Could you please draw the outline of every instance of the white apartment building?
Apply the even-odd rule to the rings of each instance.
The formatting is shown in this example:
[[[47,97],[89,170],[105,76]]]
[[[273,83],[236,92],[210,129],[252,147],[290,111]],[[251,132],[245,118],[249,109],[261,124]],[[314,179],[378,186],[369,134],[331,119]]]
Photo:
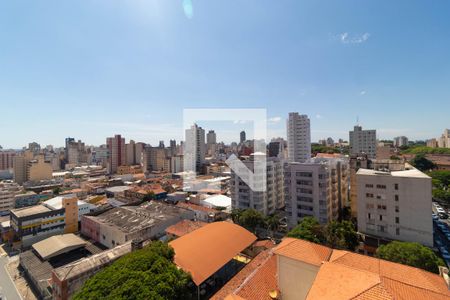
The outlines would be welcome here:
[[[15,199],[15,195],[17,195],[21,193],[21,187],[17,184],[13,182],[9,181],[4,181],[0,182],[0,216],[8,214],[10,210],[14,208]]]
[[[276,210],[284,207],[283,167],[283,161],[277,158],[269,157],[266,161],[266,192],[253,191],[234,171],[232,171],[230,183],[230,189],[233,209],[247,209],[252,208],[266,215],[273,214]],[[253,172],[255,170],[253,159],[242,161],[245,166]]]
[[[363,130],[361,126],[355,126],[353,131],[349,131],[350,149],[350,153],[353,155],[367,154],[368,158],[376,158],[376,151],[377,147],[376,136],[376,130]]]
[[[310,120],[307,115],[300,115],[295,112],[291,112],[287,121],[287,134],[288,156],[288,162],[304,162],[311,158],[311,141],[310,124]]]
[[[357,187],[357,209],[358,231],[368,235],[390,240],[396,240],[412,242],[417,242],[427,246],[433,246],[433,228],[431,212],[432,202],[432,182],[430,177],[409,165],[405,164],[403,170],[397,171],[392,171],[385,166],[381,168],[375,168],[374,170],[364,169],[359,169],[356,175]]]
[[[408,141],[409,141],[407,137],[405,136],[398,136],[400,137],[395,137],[394,139],[394,143],[393,143],[395,147],[399,147],[406,146],[408,145]]]
[[[200,172],[201,168],[205,161],[206,151],[205,134],[205,130],[196,124],[194,124],[190,129],[186,129],[185,132],[184,158],[184,171],[191,171]]]
[[[445,129],[444,132],[440,138],[439,137],[438,143],[438,147],[443,148],[450,148],[450,129]]]
[[[314,217],[322,224],[326,224],[334,220],[338,220],[342,207],[348,203],[348,197],[350,174],[348,158],[314,158],[305,163],[287,163],[285,166],[284,176],[285,188],[285,200],[288,223],[291,228],[298,224],[303,217]]]

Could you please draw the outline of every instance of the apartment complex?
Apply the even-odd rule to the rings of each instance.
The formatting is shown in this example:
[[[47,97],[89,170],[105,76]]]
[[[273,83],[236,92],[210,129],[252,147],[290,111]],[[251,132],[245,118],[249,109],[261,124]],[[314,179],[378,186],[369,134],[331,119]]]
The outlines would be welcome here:
[[[107,166],[108,168],[108,173],[113,174],[117,172],[118,166],[125,165],[126,163],[125,139],[120,136],[122,135],[116,135],[113,137],[107,138],[106,143],[109,154]]]
[[[350,144],[350,155],[356,155],[367,154],[368,158],[372,158],[372,159],[376,158],[377,141],[376,140],[376,130],[363,130],[361,126],[354,126],[354,130],[349,132]]]
[[[147,146],[144,151],[143,160],[143,168],[144,172],[159,171],[170,172],[170,159],[167,155],[167,152],[165,148]]]
[[[360,168],[356,175],[357,183],[357,205],[358,231],[365,234],[383,239],[416,242],[433,247],[433,227],[431,214],[432,196],[432,183],[430,177],[407,164],[403,164],[400,170],[398,165],[392,167],[388,164],[380,166],[374,166],[373,170]]]
[[[232,208],[243,209],[252,208],[266,215],[274,213],[277,209],[281,209],[284,205],[283,169],[283,161],[276,158],[267,158],[266,163],[266,191],[253,191],[233,170],[232,173],[230,183],[230,189],[232,201]],[[253,172],[255,170],[253,158],[242,161],[244,166]]]
[[[291,112],[293,113],[289,113],[289,117],[287,121],[287,134],[288,156],[288,162],[304,162],[311,158],[311,143],[310,124],[310,120],[307,115],[300,115],[295,112]]]
[[[214,130],[209,130],[206,137],[207,143],[207,154],[210,156],[214,156],[217,149],[216,148],[217,139],[216,134]]]
[[[82,164],[86,164],[88,160],[88,157],[87,150],[84,143],[80,140],[76,142],[72,140],[67,141],[67,150],[66,148],[67,156],[67,163],[71,166],[79,166]]]
[[[443,148],[450,148],[450,129],[445,129],[443,134],[442,135],[438,140],[438,147]]]
[[[206,150],[205,137],[205,130],[196,124],[194,124],[190,129],[186,129],[185,134],[184,157],[184,171],[191,171],[200,172],[203,165],[205,161]]]
[[[246,133],[245,131],[241,131],[240,134],[240,142],[241,144],[245,142],[246,140]]]
[[[8,181],[2,181],[4,182],[0,182],[0,216],[8,214],[10,210],[14,208],[15,204],[14,200],[16,195],[21,193],[22,188],[16,183]]]
[[[8,170],[13,168],[13,163],[16,152],[14,151],[4,151],[0,150],[0,171],[3,170]]]
[[[398,136],[400,137],[395,137],[394,140],[394,146],[397,147],[407,146],[409,141],[407,137],[405,136]]]
[[[311,216],[316,218],[320,223],[325,224],[331,221],[338,220],[343,206],[347,204],[348,200],[349,180],[349,164],[347,159],[343,158],[314,158],[305,163],[287,163],[285,166],[284,178],[285,186],[285,198],[286,208],[289,226],[293,227],[299,223],[302,218]]]

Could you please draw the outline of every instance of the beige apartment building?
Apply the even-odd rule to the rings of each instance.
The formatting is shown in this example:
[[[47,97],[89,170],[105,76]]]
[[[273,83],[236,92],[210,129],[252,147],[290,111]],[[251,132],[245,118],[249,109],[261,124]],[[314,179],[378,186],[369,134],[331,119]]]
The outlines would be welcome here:
[[[338,219],[344,205],[348,204],[348,198],[350,174],[348,159],[343,158],[314,158],[305,163],[289,163],[285,165],[284,179],[285,183],[285,198],[286,208],[289,226],[293,227],[299,223],[303,218],[308,216],[315,217],[320,223],[325,224]]]
[[[389,240],[396,240],[420,243],[427,246],[433,246],[433,227],[431,214],[432,200],[432,183],[430,177],[409,165],[404,163],[400,170],[399,165],[380,164],[372,170],[360,168],[356,175],[357,187],[357,215],[359,232],[371,236]]]
[[[31,160],[33,161],[28,162],[28,166],[27,173],[28,181],[34,181],[47,180],[52,179],[53,168],[51,163],[46,162],[43,155],[41,155],[35,160]]]

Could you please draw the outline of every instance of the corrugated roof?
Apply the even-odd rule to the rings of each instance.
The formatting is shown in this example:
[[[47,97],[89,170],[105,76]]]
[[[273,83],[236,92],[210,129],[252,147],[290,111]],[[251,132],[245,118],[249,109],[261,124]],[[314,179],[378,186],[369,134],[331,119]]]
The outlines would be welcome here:
[[[166,229],[166,233],[180,237],[185,235],[206,225],[207,225],[207,223],[199,221],[183,220],[171,226],[170,226]]]
[[[32,246],[36,252],[40,255],[42,259],[47,260],[58,255],[65,253],[78,248],[84,247],[87,243],[87,242],[75,235],[71,233],[70,234],[56,235],[34,244]]]
[[[195,284],[199,285],[216,272],[227,263],[235,256],[252,244],[256,240],[256,236],[242,227],[228,222],[215,222],[202,227],[169,243],[175,249],[175,263],[185,271],[190,273]]]

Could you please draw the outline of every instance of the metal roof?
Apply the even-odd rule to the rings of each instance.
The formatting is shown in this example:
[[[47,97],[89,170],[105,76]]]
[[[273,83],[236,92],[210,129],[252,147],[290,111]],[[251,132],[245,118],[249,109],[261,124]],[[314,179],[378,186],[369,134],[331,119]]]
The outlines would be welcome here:
[[[40,255],[42,259],[47,260],[58,255],[86,246],[87,242],[75,235],[71,233],[70,234],[56,235],[39,242],[32,245],[33,249]]]

